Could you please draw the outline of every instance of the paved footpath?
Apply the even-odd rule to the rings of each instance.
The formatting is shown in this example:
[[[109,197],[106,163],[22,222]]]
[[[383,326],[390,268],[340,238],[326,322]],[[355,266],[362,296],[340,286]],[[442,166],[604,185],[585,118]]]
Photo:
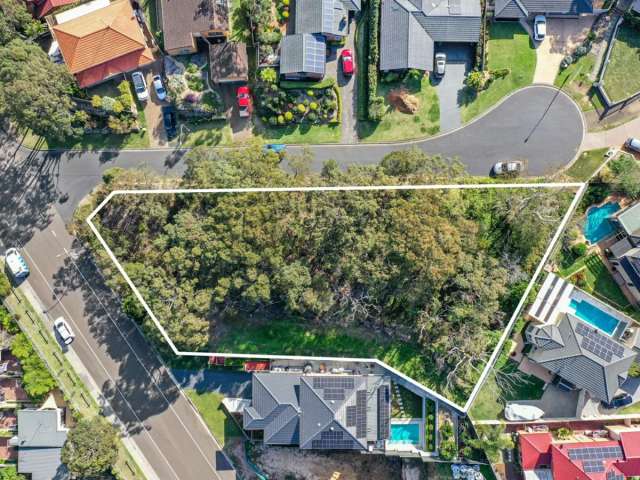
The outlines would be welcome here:
[[[628,137],[640,137],[640,117],[639,117],[612,129],[595,132],[590,132],[586,134],[582,145],[582,150],[589,150],[610,147],[621,147]]]

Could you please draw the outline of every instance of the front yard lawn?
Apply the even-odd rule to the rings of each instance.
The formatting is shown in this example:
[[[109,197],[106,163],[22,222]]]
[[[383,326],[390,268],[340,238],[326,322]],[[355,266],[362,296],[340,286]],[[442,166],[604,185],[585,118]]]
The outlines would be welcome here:
[[[255,125],[253,132],[255,136],[260,137],[268,142],[273,142],[291,144],[310,144],[333,143],[338,143],[341,138],[341,129],[340,124],[328,125],[330,124],[318,125],[312,125],[304,123],[277,127],[262,126]]]
[[[589,78],[589,75],[595,66],[596,56],[592,53],[585,55],[565,69],[559,71],[554,83],[555,86],[560,88],[572,97],[580,107],[582,111],[589,111],[594,109],[594,102],[599,102],[599,97],[592,87],[593,83]]]
[[[602,148],[600,149],[596,149],[583,152],[574,163],[566,172],[567,175],[573,179],[579,181],[587,181],[593,174],[599,166],[603,164],[605,160],[604,155],[608,150],[608,148]]]
[[[440,116],[438,95],[435,88],[430,83],[429,79],[426,75],[420,80],[409,79],[391,83],[384,83],[381,78],[378,83],[378,95],[384,97],[387,110],[381,122],[374,122],[368,121],[358,122],[358,132],[362,142],[378,142],[404,140],[427,137],[438,133]],[[419,100],[419,108],[415,114],[403,113],[392,107],[388,100],[388,95],[391,90],[403,88]]]
[[[517,22],[497,22],[490,24],[489,37],[487,43],[487,70],[497,70],[506,68],[510,69],[510,73],[504,78],[494,80],[488,88],[469,100],[462,108],[462,119],[465,123],[488,109],[509,93],[532,83],[536,64],[536,53],[529,35]]]
[[[242,432],[237,424],[227,413],[222,405],[223,394],[215,392],[202,392],[192,389],[185,389],[185,393],[194,405],[202,417],[207,426],[217,441],[223,446],[233,438],[238,438],[242,437]]]
[[[637,74],[640,70],[640,33],[630,26],[623,24],[619,29],[611,51],[610,59],[603,78],[603,86],[608,96],[613,102],[620,101],[632,95],[640,90],[640,75]]]

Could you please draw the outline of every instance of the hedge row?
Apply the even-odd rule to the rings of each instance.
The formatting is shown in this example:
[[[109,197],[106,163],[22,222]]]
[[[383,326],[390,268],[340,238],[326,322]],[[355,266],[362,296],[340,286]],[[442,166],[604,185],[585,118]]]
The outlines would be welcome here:
[[[380,120],[380,110],[379,105],[385,101],[381,102],[377,94],[378,71],[379,53],[379,34],[380,6],[381,0],[370,0],[370,3],[368,12],[369,16],[368,35],[368,64],[367,79],[368,107],[367,115],[370,120]]]
[[[306,81],[308,82],[298,81],[288,81],[284,80],[279,82],[280,88],[285,89],[321,89],[334,87],[336,84],[336,79],[332,77],[328,77],[318,82],[314,82]]]

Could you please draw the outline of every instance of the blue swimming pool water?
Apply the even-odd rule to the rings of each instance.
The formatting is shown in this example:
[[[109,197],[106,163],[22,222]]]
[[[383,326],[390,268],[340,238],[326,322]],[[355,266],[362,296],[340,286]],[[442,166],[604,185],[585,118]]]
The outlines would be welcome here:
[[[620,205],[616,202],[609,202],[601,206],[589,208],[586,215],[586,222],[584,228],[584,234],[586,239],[592,244],[596,243],[610,235],[614,230],[614,226],[609,219],[611,215],[620,209]]]
[[[575,315],[582,320],[596,327],[609,335],[612,335],[619,323],[619,320],[595,306],[585,301],[578,301],[573,298],[570,302],[569,307],[573,310]]]
[[[391,424],[390,429],[390,443],[409,444],[416,445],[420,445],[420,433],[419,424],[411,423],[409,424]]]

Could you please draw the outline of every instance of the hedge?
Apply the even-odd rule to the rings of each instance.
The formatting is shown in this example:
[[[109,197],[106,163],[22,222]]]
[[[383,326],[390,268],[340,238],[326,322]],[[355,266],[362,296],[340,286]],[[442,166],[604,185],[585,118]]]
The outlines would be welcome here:
[[[280,88],[285,89],[321,89],[333,87],[337,84],[335,78],[328,77],[318,82],[300,81],[288,81],[284,80],[279,83]]]
[[[368,50],[368,70],[367,74],[368,84],[367,92],[368,96],[368,106],[371,107],[372,103],[376,99],[377,95],[378,67],[379,57],[379,34],[380,0],[370,0],[369,11],[368,10],[369,17],[368,34],[369,32]],[[369,111],[368,116],[370,117]]]
[[[339,89],[337,85],[333,85],[333,90],[336,96],[337,101],[336,120],[328,123],[331,125],[338,125],[341,123],[342,101]]]

